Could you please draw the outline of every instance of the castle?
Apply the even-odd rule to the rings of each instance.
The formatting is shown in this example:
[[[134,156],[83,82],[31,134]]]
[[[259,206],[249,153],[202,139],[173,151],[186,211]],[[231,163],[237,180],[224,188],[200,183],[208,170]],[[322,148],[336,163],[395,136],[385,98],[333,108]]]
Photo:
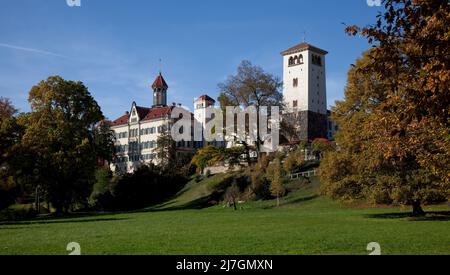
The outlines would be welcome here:
[[[329,118],[330,113],[327,109],[326,76],[325,58],[327,52],[311,45],[306,43],[301,43],[282,52],[283,60],[283,93],[285,108],[282,119],[291,120],[297,129],[300,140],[313,140],[317,138],[327,138],[331,139],[338,127]],[[117,169],[123,172],[129,172],[134,170],[142,163],[158,163],[155,150],[158,137],[164,132],[170,130],[175,121],[171,116],[172,112],[177,106],[174,102],[171,106],[167,104],[167,94],[169,86],[160,72],[151,86],[153,93],[153,105],[149,107],[142,107],[133,102],[130,110],[112,122],[111,126],[116,136],[116,159],[113,169]],[[204,126],[209,120],[206,116],[205,109],[216,104],[215,100],[207,95],[203,95],[194,100],[194,113],[192,119]],[[217,146],[228,146],[223,142],[215,142],[211,143],[195,141],[179,141],[176,148],[180,152],[192,151],[210,144]]]

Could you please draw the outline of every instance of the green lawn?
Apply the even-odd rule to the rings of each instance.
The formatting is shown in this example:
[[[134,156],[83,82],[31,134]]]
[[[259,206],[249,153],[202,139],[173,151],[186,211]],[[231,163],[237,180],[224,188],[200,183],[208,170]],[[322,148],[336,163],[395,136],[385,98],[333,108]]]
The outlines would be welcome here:
[[[78,242],[81,246],[82,254],[261,254],[367,254],[366,247],[369,242],[376,242],[380,243],[383,254],[450,254],[450,218],[448,205],[426,207],[426,211],[443,211],[422,219],[410,219],[405,213],[411,209],[388,208],[382,209],[369,209],[347,208],[325,198],[315,196],[315,187],[308,186],[301,188],[284,199],[282,207],[274,208],[274,201],[257,202],[241,205],[239,212],[218,206],[201,210],[163,210],[167,205],[153,211],[116,214],[92,215],[82,217],[40,220],[25,222],[0,222],[0,254],[68,254],[65,249],[68,242]],[[170,205],[182,200],[179,206],[188,204],[187,195],[191,190],[184,190],[180,195],[184,194],[184,198],[173,200]],[[208,193],[199,189],[194,194],[202,196]],[[191,183],[195,188],[199,188],[197,184]]]

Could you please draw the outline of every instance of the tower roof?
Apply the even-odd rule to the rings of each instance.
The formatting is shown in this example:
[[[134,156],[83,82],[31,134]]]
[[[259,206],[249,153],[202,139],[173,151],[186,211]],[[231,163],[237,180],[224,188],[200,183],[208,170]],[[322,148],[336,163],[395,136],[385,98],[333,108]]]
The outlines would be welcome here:
[[[154,89],[159,88],[166,88],[167,90],[168,86],[161,73],[159,73],[159,74],[152,85],[153,90]]]
[[[202,100],[215,102],[215,101],[214,99],[207,95],[203,95],[201,96],[196,100]]]
[[[311,45],[307,43],[301,43],[297,45],[290,48],[286,50],[281,53],[283,56],[286,55],[295,53],[307,50],[309,50],[325,55],[329,53],[326,51]]]

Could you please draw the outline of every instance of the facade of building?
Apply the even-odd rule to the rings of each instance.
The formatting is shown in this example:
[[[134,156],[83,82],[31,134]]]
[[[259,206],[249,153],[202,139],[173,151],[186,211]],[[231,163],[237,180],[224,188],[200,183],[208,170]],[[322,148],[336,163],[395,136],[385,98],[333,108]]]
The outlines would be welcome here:
[[[323,50],[306,43],[301,43],[282,52],[283,60],[283,94],[286,110],[283,115],[283,119],[293,119],[297,120],[299,131],[299,135],[301,140],[311,141],[317,138],[324,138],[328,137],[327,120],[328,122],[327,109],[326,74],[326,66],[325,57],[328,53]]]
[[[161,73],[159,74],[152,85],[153,95],[153,103],[152,107],[146,107],[138,106],[135,101],[132,103],[131,110],[126,112],[125,114],[111,123],[111,127],[116,136],[116,160],[111,167],[114,171],[123,172],[132,172],[143,163],[152,163],[157,164],[158,162],[156,151],[158,137],[165,131],[169,131],[176,120],[171,118],[172,112],[176,106],[174,103],[171,107],[167,105],[167,92],[169,88]],[[190,140],[186,141],[177,142],[177,150],[181,152],[190,151],[201,145]]]

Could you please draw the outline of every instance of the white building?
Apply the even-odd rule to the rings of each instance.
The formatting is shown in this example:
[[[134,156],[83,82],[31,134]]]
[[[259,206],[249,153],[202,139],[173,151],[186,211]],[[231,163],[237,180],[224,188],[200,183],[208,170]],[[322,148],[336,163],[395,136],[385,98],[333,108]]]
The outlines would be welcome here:
[[[153,103],[152,107],[142,107],[133,102],[130,111],[128,111],[122,116],[112,122],[111,126],[116,136],[116,162],[112,165],[112,169],[121,172],[132,172],[140,165],[144,163],[158,163],[156,152],[157,140],[162,132],[169,131],[176,120],[171,118],[172,112],[176,106],[174,103],[171,107],[167,105],[167,92],[169,88],[161,73],[159,74],[152,85],[153,95]],[[177,147],[179,152],[191,151],[199,147],[203,146],[203,144],[191,140],[185,141],[177,142]],[[198,104],[210,104],[211,97],[205,95],[199,98]],[[198,120],[203,124],[202,120]]]
[[[294,118],[298,120],[300,135],[302,140],[312,140],[316,138],[326,138],[328,133],[327,128],[327,101],[326,78],[326,66],[325,57],[328,53],[324,50],[318,48],[306,43],[301,43],[282,52],[283,60],[283,84],[284,82],[283,92],[284,102],[287,109],[284,115],[284,119],[289,119],[291,114],[295,114]]]

